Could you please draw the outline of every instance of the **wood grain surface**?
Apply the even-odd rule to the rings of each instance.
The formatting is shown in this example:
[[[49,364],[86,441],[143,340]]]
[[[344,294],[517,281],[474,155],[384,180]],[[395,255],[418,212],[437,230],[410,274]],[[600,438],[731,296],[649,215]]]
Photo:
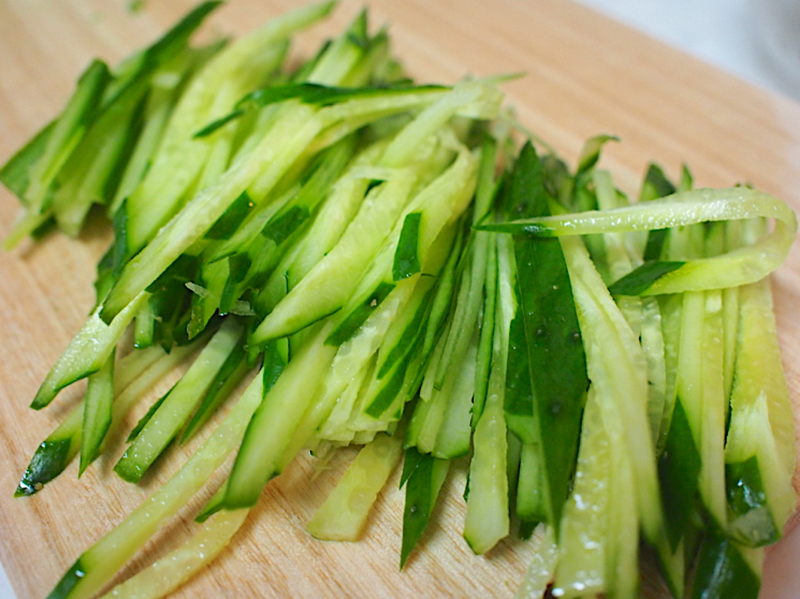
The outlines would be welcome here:
[[[464,76],[525,72],[525,77],[503,86],[521,121],[573,163],[586,137],[601,133],[617,134],[623,141],[608,146],[601,161],[625,191],[637,190],[648,161],[656,160],[675,178],[682,163],[690,165],[698,186],[724,186],[747,181],[800,209],[800,105],[759,90],[565,0],[376,0],[369,2],[373,26],[389,24],[396,52],[419,82],[453,82]],[[41,493],[27,500],[11,496],[33,450],[81,395],[81,385],[65,390],[54,405],[38,414],[27,408],[46,372],[83,322],[93,302],[94,265],[111,238],[108,226],[98,220],[76,241],[54,234],[36,247],[27,242],[13,252],[0,254],[0,556],[19,599],[43,597],[81,552],[123,518],[176,469],[182,452],[176,451],[137,487],[121,481],[111,471],[114,460],[100,459],[78,481],[76,464]],[[381,495],[361,542],[344,544],[313,541],[303,527],[346,462],[346,451],[317,475],[310,459],[301,459],[271,484],[241,532],[212,566],[177,592],[176,597],[511,597],[532,555],[531,544],[507,540],[485,557],[473,557],[460,535],[463,518],[463,467],[446,482],[446,500],[437,509],[434,526],[402,574],[397,571],[401,532],[402,496],[390,487]],[[148,1],[141,12],[130,13],[127,0],[0,0],[0,163],[59,111],[91,57],[99,56],[112,64],[156,37],[194,4],[193,0]],[[787,376],[795,404],[800,403],[800,321],[795,312],[800,302],[800,246],[796,245],[784,266],[774,276],[775,303]],[[211,18],[206,33],[241,34],[298,3],[294,0],[231,0]],[[195,528],[191,518],[210,493],[203,491],[144,549],[121,575],[127,577],[184,540]],[[361,0],[343,0],[330,20],[301,36],[294,51],[308,56],[322,39],[341,30],[362,6]],[[0,188],[0,237],[9,233],[17,211],[16,199]]]

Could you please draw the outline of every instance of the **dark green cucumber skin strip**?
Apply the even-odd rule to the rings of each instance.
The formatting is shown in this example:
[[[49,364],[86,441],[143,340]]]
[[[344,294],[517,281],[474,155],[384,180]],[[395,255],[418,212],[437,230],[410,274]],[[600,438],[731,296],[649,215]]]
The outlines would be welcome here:
[[[732,540],[717,530],[708,530],[701,542],[696,563],[696,569],[692,586],[690,599],[757,599],[760,589],[760,578],[751,569]]]
[[[366,299],[347,316],[328,337],[325,342],[328,345],[340,345],[349,339],[361,326],[375,309],[388,295],[395,287],[394,283],[389,283],[384,281],[379,284],[371,295]]]
[[[252,264],[250,257],[244,253],[232,255],[228,257],[228,267],[229,275],[222,292],[219,308],[219,313],[222,315],[229,313],[235,301],[239,299],[240,285],[246,278]]]
[[[662,502],[665,515],[665,526],[670,548],[674,552],[689,526],[695,509],[701,463],[700,455],[695,443],[687,417],[679,397],[675,405],[665,446],[658,462],[659,481],[662,492]]]
[[[681,261],[667,261],[653,260],[643,264],[628,274],[614,282],[609,288],[610,293],[616,296],[620,295],[635,296],[642,294],[650,288],[653,283],[663,276],[682,267],[686,263]]]
[[[205,235],[205,239],[218,240],[228,240],[233,234],[244,220],[254,206],[254,203],[247,192],[245,190],[225,211],[214,224]]]
[[[48,596],[47,599],[67,599],[75,587],[86,575],[86,569],[79,558],[63,576],[55,587]]]
[[[73,437],[61,439],[43,441],[37,448],[14,494],[15,497],[29,496],[41,490],[42,486],[57,477],[66,467],[77,452],[79,441]]]
[[[128,221],[127,200],[123,201],[113,218],[114,242],[100,261],[97,268],[98,273],[95,285],[96,295],[98,304],[103,300],[114,284],[119,275],[126,260],[127,250],[127,225]]]
[[[280,245],[306,221],[310,215],[309,209],[305,206],[293,206],[267,223],[262,231],[262,235],[274,241],[276,245]]]
[[[418,251],[419,230],[422,216],[422,212],[413,212],[406,215],[401,231],[393,263],[393,280],[396,282],[409,277],[419,272],[421,268]]]
[[[725,469],[728,504],[733,514],[734,523],[736,518],[756,515],[760,516],[759,520],[763,524],[767,522],[770,530],[769,534],[759,535],[752,533],[748,536],[731,532],[731,536],[746,545],[757,547],[765,546],[776,542],[780,537],[780,532],[774,524],[761,477],[758,459],[755,455],[745,461],[726,464]]]
[[[250,93],[238,102],[235,110],[211,123],[196,133],[194,137],[203,137],[209,135],[233,120],[243,116],[247,105],[253,105],[260,108],[272,104],[292,99],[297,99],[304,103],[322,106],[327,106],[354,99],[378,95],[400,94],[424,91],[445,91],[447,87],[435,85],[429,85],[411,86],[405,83],[389,86],[384,86],[352,88],[343,88],[307,82],[303,82],[279,86],[265,87]],[[314,61],[309,61],[308,67],[313,68]]]
[[[417,453],[417,457],[412,455],[411,461],[414,466],[405,482],[406,494],[403,521],[403,532],[400,562],[400,570],[404,567],[411,553],[418,543],[429,523],[440,490],[450,464],[448,460],[439,460],[428,454],[419,454],[415,448],[408,448],[405,455]]]
[[[195,522],[202,523],[216,513],[222,510],[224,506],[224,500],[227,492],[228,484],[228,480],[226,479],[217,491],[200,511],[195,518]]]
[[[43,128],[0,169],[0,181],[24,204],[23,196],[28,186],[30,169],[41,156],[43,152],[53,128],[55,120]]]
[[[525,236],[516,236],[514,245],[519,291],[519,302],[524,331],[531,388],[533,436],[540,439],[549,523],[557,527],[568,492],[577,454],[583,404],[588,383],[585,358],[567,267],[559,241],[554,239],[533,240]],[[549,215],[548,196],[543,184],[543,168],[532,145],[526,144],[521,151],[511,176],[507,212],[527,217]],[[524,359],[517,355],[514,359]]]
[[[272,388],[285,367],[288,360],[282,353],[278,345],[281,340],[272,340],[266,344],[263,354],[263,396],[265,397]]]

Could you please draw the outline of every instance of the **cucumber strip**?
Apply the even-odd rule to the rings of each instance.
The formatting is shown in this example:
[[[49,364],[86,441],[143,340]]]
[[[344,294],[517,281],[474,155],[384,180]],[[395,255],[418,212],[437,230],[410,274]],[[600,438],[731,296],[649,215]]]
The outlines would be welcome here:
[[[787,254],[797,231],[797,220],[793,211],[784,203],[762,192],[742,187],[719,190],[702,189],[684,192],[650,202],[602,212],[589,212],[573,215],[561,215],[511,223],[481,226],[487,230],[506,232],[526,232],[540,236],[579,235],[617,231],[638,231],[683,226],[697,223],[761,217],[775,218],[775,229],[752,245],[730,251],[720,256],[689,260],[681,264],[655,263],[669,268],[664,272],[658,270],[640,281],[639,268],[630,275],[635,284],[628,285],[628,281],[615,283],[612,292],[620,294],[651,295],[731,287],[758,281],[781,265]],[[652,263],[645,263],[640,269],[653,269]]]
[[[466,455],[469,451],[472,431],[471,425],[472,400],[474,393],[475,377],[478,346],[478,333],[476,327],[472,340],[466,351],[461,365],[456,374],[457,379],[452,389],[447,408],[437,434],[435,443],[432,453],[435,457],[446,459],[453,459]]]
[[[422,212],[410,212],[405,216],[395,252],[392,270],[392,279],[396,282],[420,272],[421,265],[418,253],[418,246],[419,232],[422,215]]]
[[[41,214],[48,206],[47,195],[59,171],[81,139],[97,114],[103,94],[111,78],[107,64],[95,59],[80,77],[75,91],[55,123],[47,139],[43,152],[35,164],[31,166],[28,175],[29,182],[25,191],[24,202],[30,214]]]
[[[158,599],[173,591],[197,573],[215,558],[227,545],[246,520],[250,510],[226,511],[219,514],[199,532],[194,535],[181,546],[130,578],[117,585],[102,597],[106,599]]]
[[[584,414],[574,487],[564,506],[559,536],[559,557],[555,576],[554,589],[558,589],[558,595],[566,598],[597,595],[609,589],[609,582],[606,564],[612,557],[608,554],[614,549],[610,539],[616,532],[610,529],[609,515],[614,497],[620,497],[618,489],[614,489],[612,498],[611,443],[609,431],[605,428],[596,392],[591,388],[587,398]]]
[[[147,299],[150,294],[143,292],[133,298],[129,305],[108,324],[100,318],[100,307],[95,310],[58,359],[46,376],[31,405],[35,409],[41,409],[50,403],[61,389],[99,370],[111,354],[140,307]]]
[[[520,460],[517,483],[516,496],[516,515],[522,522],[533,524],[546,521],[548,517],[546,500],[544,493],[546,486],[542,461],[542,450],[538,445],[538,441],[521,444]]]
[[[544,474],[547,522],[558,529],[562,507],[567,495],[574,462],[577,456],[581,415],[588,382],[586,375],[586,360],[566,261],[561,245],[553,240],[532,241],[522,235],[513,238],[520,319],[524,337],[518,339],[528,363],[529,388],[532,400],[529,410],[533,417],[528,434],[522,437],[522,441],[538,441],[537,445],[542,451],[541,462]],[[526,144],[520,153],[511,176],[507,208],[519,214],[546,214],[549,210],[545,191],[542,183],[543,167],[532,145]],[[509,355],[509,359],[522,359]]]
[[[263,488],[270,479],[280,473],[278,469],[282,455],[321,382],[317,377],[309,377],[308,372],[324,372],[332,364],[337,348],[322,343],[330,332],[332,324],[329,320],[309,339],[291,359],[273,386],[267,393],[249,425],[232,470],[225,500],[225,509],[237,509],[255,505]]]
[[[421,276],[418,281],[412,296],[394,321],[384,337],[384,341],[378,351],[376,370],[376,379],[380,380],[397,371],[396,365],[410,353],[416,341],[425,331],[425,319],[429,312],[429,306],[434,293],[437,280],[437,276]]]
[[[257,176],[267,177],[274,186],[280,177],[292,164],[319,130],[319,123],[312,110],[302,106],[285,106],[284,117],[279,120],[248,158],[230,168],[217,184],[202,191],[156,234],[152,241],[127,264],[103,304],[100,315],[104,321],[110,321],[142,290],[148,286],[175,260],[188,248],[203,236],[233,202],[253,181]],[[281,148],[281,152],[276,154],[276,148]]]
[[[561,242],[568,268],[586,352],[588,376],[603,399],[602,406],[625,416],[624,442],[633,465],[637,511],[640,515],[646,539],[655,545],[663,532],[663,514],[661,508],[659,486],[656,471],[655,449],[647,418],[647,393],[646,362],[639,343],[603,283],[580,239],[566,236]]]
[[[109,202],[115,190],[121,165],[127,158],[138,136],[141,125],[141,114],[148,81],[142,80],[128,86],[117,100],[105,109],[90,126],[68,160],[64,164],[56,179],[51,201],[51,207],[59,228],[68,235],[75,236],[79,234],[86,216],[93,203],[105,205]]]
[[[15,492],[15,496],[27,496],[36,492],[62,472],[78,452],[81,442],[84,402],[80,402],[62,422],[37,448]],[[159,378],[165,374],[160,369],[156,377],[151,376],[157,369],[172,368],[175,357],[181,357],[186,350],[178,348],[170,355],[165,355],[161,348],[154,348],[139,352],[135,352],[119,360],[115,366],[114,381],[116,400],[112,407],[112,423],[110,430],[116,429],[120,419],[136,399],[141,396],[146,388],[154,383],[153,378]]]
[[[306,526],[307,531],[316,538],[322,540],[357,541],[363,530],[370,511],[378,495],[402,456],[402,434],[389,435],[381,434],[362,448],[343,476]]]
[[[739,287],[730,287],[723,290],[723,318],[724,338],[725,397],[729,399],[731,395],[735,368],[736,350],[739,321]],[[731,250],[742,245],[742,221],[730,221],[725,224],[724,233],[724,249]],[[726,418],[729,417],[729,410],[726,410]],[[725,403],[728,408],[731,404]]]
[[[488,382],[491,375],[493,348],[493,334],[495,323],[497,299],[497,248],[496,243],[490,241],[486,255],[486,268],[484,288],[484,302],[482,310],[480,325],[480,338],[476,363],[475,386],[472,414],[472,425],[473,429],[479,420],[484,407],[488,390]]]
[[[204,395],[200,404],[186,428],[181,438],[181,445],[193,437],[239,384],[250,370],[251,366],[246,359],[247,353],[246,348],[238,344],[231,352],[217,373],[209,388],[208,392]]]
[[[731,421],[725,451],[728,503],[732,516],[729,531],[738,541],[757,546],[778,539],[795,506],[796,496],[791,483],[795,465],[792,410],[778,346],[769,280],[740,288],[740,314],[735,376],[731,400]]]
[[[114,467],[114,471],[125,480],[134,483],[138,482],[155,460],[175,437],[210,387],[215,377],[239,341],[243,331],[242,325],[233,318],[227,318],[218,331],[211,339],[186,373],[170,392],[141,430]]]
[[[148,301],[143,303],[135,317],[134,330],[134,346],[138,349],[143,349],[148,348],[154,345],[155,341],[156,316],[153,310],[152,304]]]
[[[352,292],[352,288],[342,285],[342,281],[364,271],[393,226],[413,187],[413,173],[397,171],[397,176],[367,195],[358,213],[333,249],[311,269],[261,323],[251,336],[251,343],[260,344],[271,338],[282,337],[297,331],[318,319],[341,308]]]
[[[660,453],[661,443],[667,429],[663,428],[665,411],[671,411],[671,404],[668,398],[666,354],[661,311],[658,301],[655,297],[642,297],[641,302],[642,318],[640,336],[640,340],[647,364],[648,382],[648,417],[657,455]]]
[[[89,377],[84,401],[79,472],[79,477],[88,466],[99,454],[100,447],[111,424],[112,416],[112,403],[114,399],[114,373],[115,351],[113,351],[100,370]]]
[[[733,597],[744,599],[754,599],[758,598],[761,582],[760,564],[763,559],[763,551],[752,550],[739,546],[731,539],[716,531],[710,531],[705,534],[698,551],[697,562],[691,589],[691,599],[699,599]],[[755,568],[753,562],[757,564]]]
[[[725,526],[727,522],[725,495],[725,469],[724,452],[726,432],[726,406],[728,399],[724,394],[724,350],[721,332],[723,328],[722,307],[722,294],[720,290],[710,290],[705,292],[705,311],[703,329],[703,341],[700,349],[703,362],[701,444],[701,467],[699,483],[700,494],[711,516],[716,519],[719,526]]]
[[[494,325],[492,370],[489,379],[485,403],[473,434],[473,455],[470,465],[470,484],[463,536],[474,553],[480,555],[492,548],[498,541],[508,535],[510,526],[508,499],[508,480],[506,472],[507,444],[507,431],[504,414],[504,395],[508,345],[508,331],[514,312],[514,296],[512,288],[511,240],[506,236],[497,236],[498,289],[497,314]]]
[[[29,172],[43,154],[49,138],[57,121],[53,120],[39,131],[20,149],[0,169],[0,180],[18,199],[24,208],[28,206],[24,196],[26,190],[29,184]],[[3,248],[8,251],[12,248]]]
[[[442,230],[460,217],[473,195],[477,176],[477,160],[471,152],[462,146],[454,163],[415,196],[404,210],[405,214],[422,209],[424,217],[419,230],[418,249],[422,262],[426,261]],[[380,303],[380,292],[390,286],[392,260],[396,250],[404,219],[401,218],[373,261],[359,281],[354,291],[342,309],[341,323],[327,342],[340,343],[359,327],[370,310]]]
[[[403,521],[403,533],[399,568],[403,568],[413,550],[418,543],[429,523],[439,493],[448,473],[450,465],[449,461],[435,458],[428,454],[420,454],[414,457],[415,449],[406,450],[406,455],[412,454],[413,468],[409,468],[409,473],[405,478],[406,495],[405,499]],[[404,463],[404,475],[406,469]]]
[[[440,388],[446,374],[447,366],[455,359],[461,356],[470,342],[469,330],[479,321],[483,300],[486,266],[485,258],[490,244],[490,236],[484,232],[473,232],[467,247],[469,253],[462,271],[460,286],[453,316],[453,322],[443,355],[436,372],[435,387]],[[487,137],[482,144],[480,162],[478,166],[474,209],[472,217],[472,225],[481,222],[488,214],[497,191],[494,181],[497,156],[497,142],[491,137]]]
[[[50,594],[48,599],[82,599],[94,596],[170,517],[176,514],[203,485],[237,445],[254,412],[262,400],[263,379],[259,376],[251,384],[223,422],[171,479],[147,499],[123,521],[82,554],[65,574]]]
[[[81,444],[81,430],[83,418],[83,401],[74,408],[54,431],[38,445],[14,493],[15,497],[29,496],[41,490],[43,486],[61,474],[78,452]]]
[[[334,4],[329,2],[298,8],[269,21],[253,32],[217,54],[192,80],[176,106],[158,151],[145,178],[129,199],[128,206],[131,221],[127,255],[132,255],[147,243],[161,226],[169,220],[200,171],[213,144],[213,138],[194,138],[193,134],[209,122],[226,113],[241,96],[264,82],[281,63],[285,55],[287,38],[327,15]]]
[[[523,579],[514,595],[514,599],[538,599],[544,596],[550,584],[555,570],[559,561],[559,553],[554,530],[541,524],[534,535],[538,541],[537,550],[533,559],[527,569]]]

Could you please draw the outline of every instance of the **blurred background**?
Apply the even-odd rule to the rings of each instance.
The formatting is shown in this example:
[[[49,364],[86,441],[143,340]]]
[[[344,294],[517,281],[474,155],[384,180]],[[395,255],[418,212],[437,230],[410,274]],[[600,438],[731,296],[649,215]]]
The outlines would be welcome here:
[[[800,101],[800,0],[576,0],[581,3],[732,74],[761,87],[769,89]]]

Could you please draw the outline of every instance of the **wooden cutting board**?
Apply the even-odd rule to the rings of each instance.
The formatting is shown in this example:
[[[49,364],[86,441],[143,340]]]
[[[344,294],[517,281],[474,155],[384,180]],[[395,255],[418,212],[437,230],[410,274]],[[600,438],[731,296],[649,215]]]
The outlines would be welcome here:
[[[601,164],[613,171],[617,184],[627,191],[637,190],[648,160],[656,160],[675,178],[682,163],[690,165],[699,186],[724,186],[747,181],[800,209],[800,105],[759,90],[565,0],[375,0],[370,3],[373,26],[389,24],[396,52],[421,82],[452,82],[464,76],[525,72],[525,77],[503,86],[520,119],[573,164],[585,138],[602,132],[618,135],[623,142],[607,146]],[[20,599],[43,597],[82,551],[117,523],[174,472],[179,455],[174,454],[138,487],[122,482],[111,471],[112,461],[100,459],[79,481],[74,462],[64,476],[30,499],[12,499],[12,493],[35,447],[80,395],[80,384],[63,392],[57,403],[39,414],[26,408],[47,371],[85,319],[93,301],[94,265],[110,239],[108,227],[97,221],[76,241],[57,235],[0,255],[0,428],[0,559]],[[511,597],[530,559],[531,544],[507,541],[482,558],[472,556],[462,539],[464,468],[447,480],[447,500],[437,508],[434,526],[402,574],[397,569],[401,532],[402,495],[391,489],[381,495],[362,541],[353,545],[312,541],[303,528],[346,462],[342,455],[316,476],[310,460],[302,459],[272,483],[231,546],[209,568],[176,593],[177,597]],[[97,55],[113,63],[156,37],[193,5],[193,0],[146,2],[141,13],[128,12],[128,0],[1,0],[0,5],[0,163],[62,108],[81,70]],[[800,321],[794,311],[800,303],[800,244],[774,278],[775,303],[787,375],[795,405],[800,404]],[[298,3],[293,0],[232,0],[212,17],[208,31],[239,35]],[[137,571],[186,538],[193,529],[192,515],[209,495],[207,491],[187,505],[180,518],[158,534],[121,576]],[[326,36],[339,32],[362,6],[359,0],[343,0],[332,18],[297,41],[296,52],[307,57]],[[0,188],[0,237],[8,234],[17,210],[15,198]]]

